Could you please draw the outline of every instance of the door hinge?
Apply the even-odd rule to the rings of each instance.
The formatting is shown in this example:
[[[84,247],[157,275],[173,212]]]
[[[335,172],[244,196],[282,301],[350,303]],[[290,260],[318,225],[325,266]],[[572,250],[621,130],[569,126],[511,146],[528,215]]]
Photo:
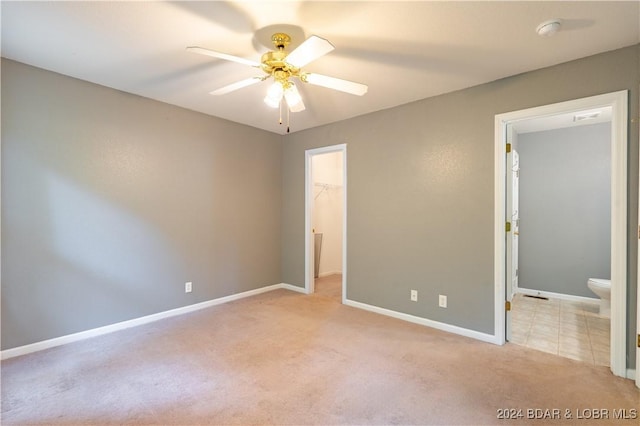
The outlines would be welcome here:
[[[638,338],[637,347],[640,348],[640,334],[638,334]]]
[[[511,311],[511,302],[507,300],[505,303],[505,310],[507,311]]]
[[[511,147],[512,147],[510,143],[507,143],[506,146],[506,153],[510,153],[511,151]]]
[[[506,232],[510,232],[511,230],[511,224],[510,222],[506,222],[506,227],[505,225]]]

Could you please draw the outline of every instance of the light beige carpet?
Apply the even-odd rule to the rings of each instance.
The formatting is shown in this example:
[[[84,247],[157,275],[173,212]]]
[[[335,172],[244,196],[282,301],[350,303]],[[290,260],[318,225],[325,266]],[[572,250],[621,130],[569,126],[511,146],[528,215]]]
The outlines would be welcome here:
[[[337,278],[325,278],[334,288],[323,287],[320,279],[317,293],[311,296],[280,290],[119,332],[1,362],[2,394],[2,424],[321,424],[577,424],[594,425],[604,423],[638,425],[638,419],[617,420],[612,417],[623,409],[629,418],[640,406],[640,393],[631,380],[614,377],[606,367],[597,367],[514,345],[496,346],[341,305]],[[561,420],[529,420],[527,409],[559,409]],[[522,410],[523,418],[502,421],[496,417],[502,409]],[[609,409],[610,420],[575,419],[593,413],[595,409]],[[568,412],[574,419],[563,419]]]

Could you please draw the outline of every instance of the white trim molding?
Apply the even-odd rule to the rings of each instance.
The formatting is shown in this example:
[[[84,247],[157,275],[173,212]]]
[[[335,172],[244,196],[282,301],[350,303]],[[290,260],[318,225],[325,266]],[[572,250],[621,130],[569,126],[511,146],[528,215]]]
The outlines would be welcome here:
[[[471,338],[489,343],[500,344],[493,335],[488,334],[428,319],[379,307],[347,299],[344,302],[345,305],[398,319],[409,322],[429,327],[443,331]]]
[[[522,288],[518,288],[517,293],[518,293],[530,296],[551,298],[584,303],[596,304],[600,304],[600,299],[588,297],[571,295],[564,294],[547,291],[543,291],[532,289]]]
[[[313,265],[314,259],[313,219],[314,198],[313,173],[313,169],[312,160],[313,156],[318,155],[336,152],[342,152],[343,157],[342,172],[343,181],[342,202],[343,206],[342,219],[343,224],[342,241],[342,304],[346,302],[347,270],[347,143],[305,150],[305,230],[304,234],[305,240],[305,290],[307,294],[311,294],[315,292],[314,283],[314,269]]]
[[[163,319],[185,314],[210,307],[226,303],[248,297],[275,290],[282,289],[304,293],[304,289],[300,287],[283,283],[281,283],[227,296],[158,313],[142,317],[84,331],[26,345],[1,351],[0,354],[0,359],[3,360],[51,348],[123,330],[157,321]]]
[[[505,151],[507,126],[520,120],[545,117],[570,112],[577,112],[595,108],[612,107],[611,127],[611,147],[612,159],[611,182],[612,187],[611,196],[611,280],[612,284],[611,297],[611,370],[615,376],[626,377],[627,371],[626,357],[627,353],[627,256],[627,212],[628,202],[627,198],[628,176],[627,168],[628,110],[628,90],[615,92],[495,115],[494,176],[494,229],[495,333],[497,339],[504,345],[506,320],[504,307],[505,301],[506,250],[505,233],[505,182],[506,158]]]

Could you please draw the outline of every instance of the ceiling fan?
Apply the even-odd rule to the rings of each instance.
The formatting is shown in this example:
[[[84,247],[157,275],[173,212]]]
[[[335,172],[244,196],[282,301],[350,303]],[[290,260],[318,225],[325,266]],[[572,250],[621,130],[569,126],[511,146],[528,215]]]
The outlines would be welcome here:
[[[259,62],[195,46],[187,47],[187,51],[234,62],[262,69],[264,75],[249,78],[233,83],[210,92],[213,95],[223,95],[248,86],[261,82],[273,77],[274,82],[268,89],[264,102],[271,107],[282,110],[284,98],[288,111],[295,112],[303,111],[305,107],[299,92],[292,78],[295,78],[303,82],[361,96],[367,92],[368,87],[363,84],[328,76],[314,73],[303,72],[301,68],[336,48],[326,39],[313,35],[308,38],[290,53],[286,49],[292,39],[287,33],[279,32],[272,35],[271,40],[276,50],[265,52]]]

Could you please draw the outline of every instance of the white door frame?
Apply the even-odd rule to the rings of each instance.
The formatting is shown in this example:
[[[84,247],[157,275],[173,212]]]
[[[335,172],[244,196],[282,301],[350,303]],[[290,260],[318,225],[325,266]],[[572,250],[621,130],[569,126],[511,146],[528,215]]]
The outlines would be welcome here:
[[[314,292],[314,249],[313,226],[314,193],[313,176],[313,167],[312,160],[313,156],[335,152],[342,152],[343,194],[343,207],[342,264],[342,302],[344,305],[346,298],[347,266],[347,159],[347,155],[346,144],[340,144],[319,148],[306,150],[305,153],[305,291],[308,295]]]
[[[612,107],[611,136],[612,167],[611,172],[612,197],[611,202],[612,213],[611,218],[611,280],[612,284],[611,299],[611,370],[615,376],[627,377],[626,363],[627,341],[627,320],[626,316],[627,288],[627,181],[627,153],[628,91],[620,91],[548,105],[495,115],[495,164],[494,187],[495,194],[494,251],[495,305],[495,336],[500,345],[505,343],[505,292],[506,266],[505,215],[506,133],[507,124],[522,120],[603,107]]]
[[[519,216],[514,220],[514,214],[519,215],[518,207],[514,205],[514,199],[519,190],[514,174],[519,173],[519,160],[516,160],[517,152],[514,146],[515,130],[513,126],[507,125],[508,133],[507,139],[511,142],[512,146],[511,151],[507,154],[506,187],[506,212],[508,220],[511,224],[511,230],[506,236],[506,300],[511,303],[515,294],[517,293],[518,247],[518,237],[517,239]],[[511,323],[511,311],[506,311],[506,326],[505,330],[506,334],[505,339],[510,341],[512,332]]]

